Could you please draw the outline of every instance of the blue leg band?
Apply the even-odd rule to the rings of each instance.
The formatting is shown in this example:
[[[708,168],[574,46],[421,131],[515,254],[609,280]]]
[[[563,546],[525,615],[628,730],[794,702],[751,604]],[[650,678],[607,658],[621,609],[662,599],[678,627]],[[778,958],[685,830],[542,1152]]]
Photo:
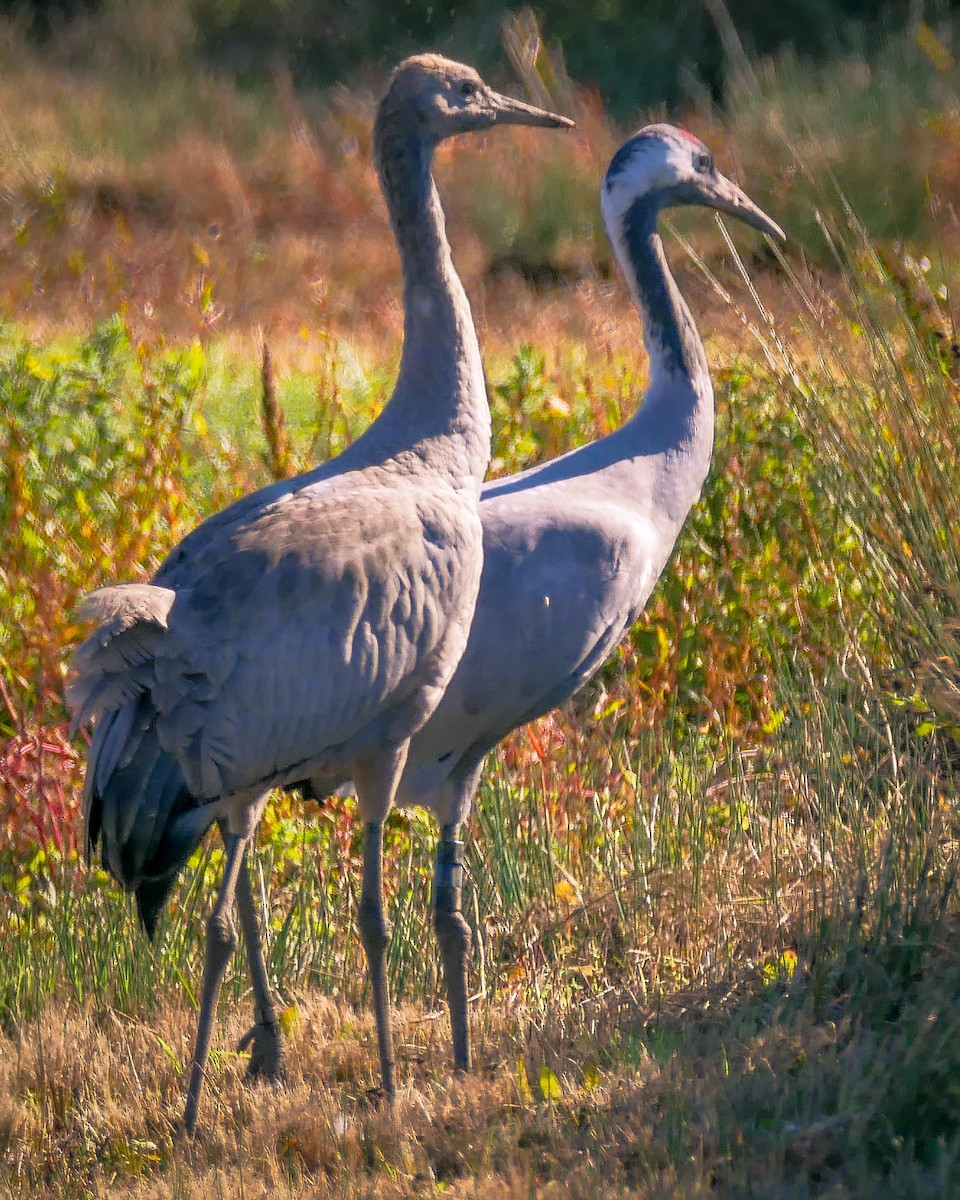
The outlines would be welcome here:
[[[438,844],[434,880],[434,906],[438,911],[459,912],[461,908],[461,899],[464,869],[463,865],[464,853],[464,842],[442,839]]]

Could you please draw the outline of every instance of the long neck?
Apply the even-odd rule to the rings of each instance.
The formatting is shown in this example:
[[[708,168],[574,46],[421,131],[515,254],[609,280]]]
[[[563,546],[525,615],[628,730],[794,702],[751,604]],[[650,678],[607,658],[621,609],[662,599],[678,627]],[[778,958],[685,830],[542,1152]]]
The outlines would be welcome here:
[[[639,200],[620,218],[604,217],[607,234],[641,314],[652,379],[637,413],[614,433],[512,477],[489,482],[482,490],[485,502],[555,484],[566,486],[574,481],[588,481],[593,494],[604,488],[621,503],[648,518],[681,523],[699,494],[711,460],[714,432],[713,391],[703,346],[689,310],[673,278],[656,228],[657,208],[648,200]]]
[[[645,345],[649,356],[652,384],[664,376],[672,378],[678,385],[685,383],[697,390],[710,388],[708,366],[702,342],[689,309],[674,280],[657,228],[658,206],[651,197],[640,197],[625,213],[621,230],[612,231],[612,240],[619,262],[641,312]]]
[[[682,521],[699,494],[709,468],[714,438],[714,398],[704,347],[692,317],[672,275],[657,228],[658,205],[650,198],[638,198],[619,221],[607,223],[611,243],[640,311],[650,366],[650,382],[644,400],[634,417],[611,439],[610,456],[620,458],[629,474],[631,462],[643,460],[642,477],[650,486],[657,510],[668,520]]]
[[[398,381],[391,400],[371,430],[377,444],[386,447],[395,439],[402,460],[427,460],[431,470],[451,475],[458,486],[479,488],[490,454],[490,416],[485,390],[480,353],[468,300],[453,264],[439,197],[431,173],[432,144],[402,131],[377,130],[377,155],[380,178],[401,260],[403,274],[404,340]]]

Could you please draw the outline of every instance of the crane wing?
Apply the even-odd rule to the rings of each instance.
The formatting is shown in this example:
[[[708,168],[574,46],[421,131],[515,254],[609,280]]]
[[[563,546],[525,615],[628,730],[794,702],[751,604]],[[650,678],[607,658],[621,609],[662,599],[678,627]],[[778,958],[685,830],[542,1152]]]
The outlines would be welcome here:
[[[482,582],[467,649],[437,711],[411,745],[409,775],[413,780],[415,767],[476,746],[483,753],[513,729],[549,711],[572,695],[603,663],[644,604],[663,564],[657,558],[651,529],[607,504],[571,504],[562,516],[548,499],[512,497],[504,506],[504,519],[499,521],[493,501],[484,503],[485,558]]]
[[[332,758],[397,701],[433,684],[434,656],[449,631],[444,613],[468,610],[479,572],[479,555],[463,553],[472,532],[480,540],[479,523],[467,504],[448,488],[440,495],[425,487],[393,487],[354,476],[349,506],[328,486],[302,489],[265,508],[255,519],[224,527],[190,554],[176,552],[146,589],[112,588],[99,607],[113,615],[78,650],[79,676],[72,689],[79,716],[108,710],[145,691],[151,697],[160,744],[178,760],[191,792],[200,800],[267,784],[295,764]],[[155,613],[172,593],[162,624]],[[463,562],[476,562],[476,569],[458,570]]]

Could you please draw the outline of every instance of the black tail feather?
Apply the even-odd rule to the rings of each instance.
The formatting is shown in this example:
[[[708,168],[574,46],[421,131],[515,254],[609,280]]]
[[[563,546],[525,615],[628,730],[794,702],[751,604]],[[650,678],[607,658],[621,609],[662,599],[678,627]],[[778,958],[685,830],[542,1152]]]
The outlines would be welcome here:
[[[91,850],[99,840],[103,865],[125,890],[135,892],[139,918],[150,939],[154,937],[159,919],[177,876],[202,838],[212,818],[212,811],[201,806],[190,792],[177,759],[160,745],[150,701],[144,696],[130,725],[130,736],[121,748],[113,747],[116,766],[92,788],[87,817],[88,846]],[[109,735],[109,727],[102,737],[104,743]],[[110,722],[111,714],[101,719]],[[92,761],[88,770],[96,770]]]
[[[150,941],[154,940],[158,922],[177,877],[177,872],[173,872],[160,879],[145,880],[138,885],[135,891],[138,914],[142,926]]]
[[[152,861],[147,865],[150,874],[138,882],[135,889],[138,911],[141,922],[150,939],[154,937],[157,923],[173,885],[214,819],[213,806],[199,806],[194,803],[192,808],[182,812],[165,826],[161,843]]]

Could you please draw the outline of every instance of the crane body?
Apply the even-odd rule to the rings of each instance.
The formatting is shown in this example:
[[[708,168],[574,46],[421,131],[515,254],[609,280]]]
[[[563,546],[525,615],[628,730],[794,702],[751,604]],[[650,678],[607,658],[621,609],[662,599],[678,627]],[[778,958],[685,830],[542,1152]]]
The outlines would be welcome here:
[[[506,123],[558,127],[572,122],[492,91],[470,67],[424,54],[400,63],[378,108],[374,137],[377,167],[402,263],[405,313],[403,354],[395,390],[380,417],[346,453],[304,475],[263,488],[202,523],[174,550],[149,584],[112,585],[88,596],[83,614],[99,623],[76,654],[68,696],[76,724],[96,720],[84,791],[88,850],[100,843],[106,867],[137,899],[142,920],[150,933],[170,886],[210,823],[218,822],[228,841],[224,878],[208,924],[200,1016],[184,1121],[194,1131],[218,994],[236,939],[232,917],[235,900],[248,943],[257,936],[245,863],[248,844],[270,789],[307,774],[321,781],[353,778],[365,830],[360,925],[370,971],[384,1091],[393,1096],[394,1076],[385,957],[389,931],[382,905],[382,823],[391,806],[412,736],[435,708],[465,647],[482,568],[482,532],[477,511],[481,481],[489,459],[490,421],[480,356],[469,305],[453,263],[431,165],[434,148],[443,137]],[[258,984],[258,1011],[275,1024],[264,978]]]

